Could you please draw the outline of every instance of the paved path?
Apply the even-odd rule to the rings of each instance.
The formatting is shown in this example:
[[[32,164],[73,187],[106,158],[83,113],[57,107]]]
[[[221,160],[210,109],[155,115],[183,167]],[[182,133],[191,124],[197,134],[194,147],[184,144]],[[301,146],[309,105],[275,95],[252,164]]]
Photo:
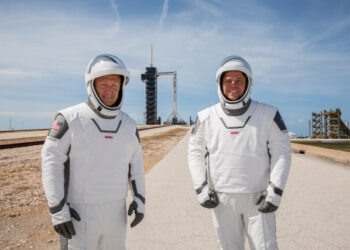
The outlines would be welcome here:
[[[293,153],[292,167],[289,179],[281,205],[276,215],[277,219],[278,239],[280,249],[313,249],[317,250],[328,249],[350,249],[350,166],[340,165],[332,162]],[[133,229],[128,228],[127,237],[127,249],[150,249],[154,250],[161,249],[194,249],[207,250],[219,249],[211,218],[211,211],[203,208],[197,202],[187,164],[187,151],[188,135],[146,175],[146,216],[143,222]]]
[[[211,211],[200,206],[196,199],[187,163],[187,152],[188,134],[170,153],[157,164],[152,169],[146,176],[146,215],[144,221],[136,227],[132,229],[129,228],[127,234],[127,249],[153,250],[168,249],[180,250],[199,249],[218,249],[218,246],[210,215]]]
[[[326,160],[299,154],[293,154],[291,171],[280,209],[277,213],[278,241],[281,249],[313,249],[317,250],[322,249],[350,249],[350,165],[342,165]]]

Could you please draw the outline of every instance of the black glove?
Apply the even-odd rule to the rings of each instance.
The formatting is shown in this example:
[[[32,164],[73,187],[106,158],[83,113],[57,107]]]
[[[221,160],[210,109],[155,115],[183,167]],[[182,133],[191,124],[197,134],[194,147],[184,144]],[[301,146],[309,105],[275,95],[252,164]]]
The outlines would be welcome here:
[[[137,211],[138,205],[136,201],[133,201],[130,205],[128,211],[128,215],[131,216],[134,210],[135,214],[135,217],[131,224],[129,225],[132,227],[136,226],[138,224],[142,221],[144,217],[144,213],[141,213]]]
[[[73,225],[72,220],[65,222],[54,226],[54,230],[58,233],[62,235],[64,237],[68,239],[71,239],[73,235],[77,234],[76,233]],[[76,219],[78,221],[82,220],[81,219],[79,215],[73,208],[69,208],[69,212],[70,212],[72,218]]]
[[[210,190],[208,194],[208,198],[210,199],[204,201],[204,203],[201,203],[202,206],[206,208],[214,208],[218,206],[219,202],[219,200],[217,194],[214,190]]]
[[[208,185],[206,185],[200,190],[196,190],[197,194],[197,198],[201,205],[202,206],[206,208],[214,208],[219,205],[219,200],[216,192],[215,191],[208,188]]]
[[[276,211],[278,208],[279,207],[275,205],[268,201],[266,201],[266,198],[268,194],[268,192],[269,191],[265,190],[257,197],[255,204],[258,205],[262,202],[263,202],[261,206],[257,209],[261,212],[264,213],[270,213]]]

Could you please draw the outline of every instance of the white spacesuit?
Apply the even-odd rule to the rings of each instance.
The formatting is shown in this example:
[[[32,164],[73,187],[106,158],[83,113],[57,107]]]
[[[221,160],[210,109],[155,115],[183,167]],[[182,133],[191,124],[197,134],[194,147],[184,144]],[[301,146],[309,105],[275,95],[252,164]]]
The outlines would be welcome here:
[[[135,211],[135,219],[130,226],[135,226],[143,219],[145,198],[145,186],[142,150],[135,121],[126,114],[120,110],[123,99],[123,87],[128,83],[129,73],[119,58],[111,55],[100,55],[91,60],[86,71],[85,79],[88,96],[88,101],[58,112],[50,130],[42,150],[41,161],[43,185],[50,209],[53,224],[56,231],[61,234],[61,249],[78,249],[125,249],[126,221],[126,199],[129,181],[134,200],[129,207],[129,216]],[[116,104],[112,107],[104,105],[95,90],[94,79],[106,75],[121,75],[121,86]]]
[[[277,109],[271,106],[256,102],[249,99],[252,87],[252,73],[249,65],[243,58],[236,56],[226,58],[217,72],[218,92],[221,102],[198,113],[197,120],[190,137],[188,153],[189,165],[198,199],[202,206],[213,209],[213,221],[222,249],[244,249],[244,234],[247,234],[251,249],[277,249],[275,227],[274,212],[280,204],[281,196],[286,183],[289,171],[291,158],[291,150],[286,127]],[[241,71],[247,79],[247,86],[242,97],[234,101],[229,100],[223,93],[221,84],[223,74],[228,71]]]

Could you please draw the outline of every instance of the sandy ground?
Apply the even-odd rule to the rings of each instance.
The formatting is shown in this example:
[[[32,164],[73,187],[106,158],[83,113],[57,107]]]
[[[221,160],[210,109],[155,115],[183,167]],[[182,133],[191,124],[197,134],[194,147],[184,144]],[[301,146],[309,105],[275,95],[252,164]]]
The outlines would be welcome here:
[[[58,236],[54,231],[52,227],[47,204],[42,186],[40,168],[40,154],[42,145],[33,146],[11,149],[6,149],[0,150],[0,249],[58,249]],[[141,133],[141,142],[143,149],[144,164],[146,173],[172,149],[188,131],[188,128],[174,127],[173,129],[160,132],[158,134],[150,133]]]
[[[303,154],[310,155],[322,158],[327,159],[341,163],[350,165],[350,152],[348,151],[343,151],[343,149],[348,149],[345,147],[342,149],[334,149],[316,146],[311,145],[307,145],[296,143],[291,143],[292,148],[293,152],[294,152],[298,153],[303,152]]]

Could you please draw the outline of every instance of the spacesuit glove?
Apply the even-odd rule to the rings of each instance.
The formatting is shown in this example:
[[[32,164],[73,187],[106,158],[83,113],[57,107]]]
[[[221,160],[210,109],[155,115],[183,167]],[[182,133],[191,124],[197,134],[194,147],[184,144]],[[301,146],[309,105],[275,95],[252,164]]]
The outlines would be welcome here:
[[[219,205],[219,200],[217,194],[214,190],[210,190],[207,184],[198,195],[197,193],[197,198],[201,205],[202,206],[206,208],[214,208]]]
[[[144,209],[145,208],[141,209],[142,206],[138,206],[140,205],[134,200],[130,205],[128,211],[128,215],[131,216],[133,212],[135,213],[135,217],[131,224],[129,225],[132,227],[136,226],[138,224],[143,220],[144,216]],[[145,206],[142,203],[143,207]]]
[[[270,183],[266,190],[260,193],[256,200],[256,205],[263,204],[257,209],[261,212],[264,213],[268,213],[275,212],[280,204],[281,200],[281,196],[283,192],[283,191],[275,186],[271,183]]]
[[[75,236],[75,230],[72,222],[72,218],[77,219],[75,220],[80,221],[81,219],[78,213],[72,208],[70,208],[66,203],[61,210],[55,213],[51,214],[52,221],[54,226],[54,230],[66,238],[71,239],[74,234]]]

